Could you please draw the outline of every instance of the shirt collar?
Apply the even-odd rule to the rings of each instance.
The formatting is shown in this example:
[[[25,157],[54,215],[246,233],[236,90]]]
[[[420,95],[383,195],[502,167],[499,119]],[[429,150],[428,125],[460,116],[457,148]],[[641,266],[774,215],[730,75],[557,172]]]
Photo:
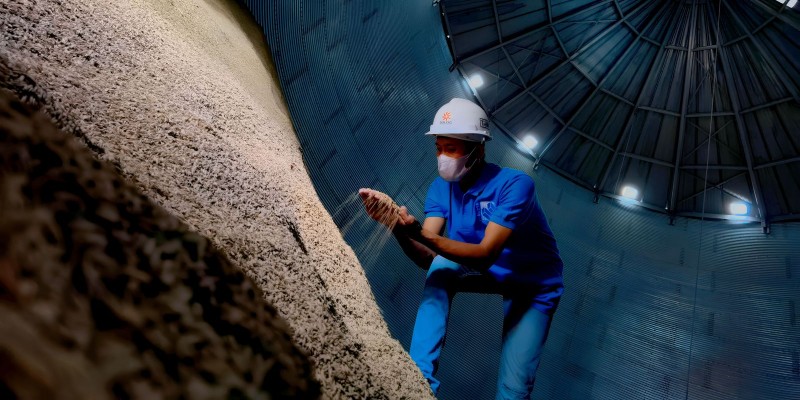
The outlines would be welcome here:
[[[473,185],[462,194],[476,196],[480,194],[491,179],[499,172],[501,168],[495,164],[489,163],[487,162],[482,169],[478,178]],[[454,189],[459,193],[462,193],[458,182],[453,182]]]

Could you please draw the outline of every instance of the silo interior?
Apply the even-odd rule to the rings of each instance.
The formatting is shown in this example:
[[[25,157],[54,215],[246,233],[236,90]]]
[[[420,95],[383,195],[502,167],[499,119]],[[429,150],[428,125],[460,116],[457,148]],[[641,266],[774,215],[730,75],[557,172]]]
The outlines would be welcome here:
[[[427,271],[415,266],[385,230],[366,215],[356,192],[364,186],[382,191],[421,220],[428,187],[438,175],[433,138],[424,136],[438,108],[456,96],[477,102],[488,113],[493,139],[486,145],[487,161],[528,173],[556,238],[564,266],[564,294],[555,312],[531,398],[539,399],[800,399],[800,7],[795,0],[529,0],[289,1],[155,0],[107,4],[94,0],[69,4],[29,1],[0,6],[0,86],[52,118],[57,128],[75,137],[157,205],[215,245],[260,288],[290,332],[287,346],[307,355],[323,398],[424,398],[432,395],[407,353]],[[500,295],[466,291],[455,296],[438,373],[440,399],[494,399],[503,321]],[[207,378],[202,389],[153,389],[168,397],[182,392],[188,398],[231,396],[227,381]],[[14,393],[13,374],[0,371],[0,393]],[[48,326],[33,309],[18,314],[43,331]],[[148,397],[122,384],[111,396]],[[7,366],[24,365],[9,361],[13,340],[0,342]],[[0,295],[5,296],[10,281],[0,275]],[[187,382],[191,372],[175,372],[174,380]]]
[[[340,208],[359,186],[377,187],[421,217],[428,185],[437,176],[433,141],[423,136],[437,108],[453,97],[476,99],[490,114],[495,137],[487,146],[490,161],[530,173],[557,239],[564,262],[565,295],[557,311],[532,398],[698,398],[790,398],[800,393],[797,311],[798,242],[800,119],[798,75],[800,71],[800,18],[792,3],[773,1],[447,1],[373,4],[302,2],[289,6],[248,4],[267,35],[315,187],[340,227],[361,211],[358,205]],[[439,398],[493,398],[502,321],[499,296],[465,292],[456,296],[439,373],[443,382]],[[363,219],[363,227],[349,229],[345,237],[358,252],[392,333],[408,348],[424,276],[392,242],[381,248],[370,247],[371,220]],[[621,189],[629,184],[639,189],[637,201],[626,202]],[[731,215],[732,203],[746,204],[745,214]],[[524,142],[532,135],[539,143],[531,150]]]

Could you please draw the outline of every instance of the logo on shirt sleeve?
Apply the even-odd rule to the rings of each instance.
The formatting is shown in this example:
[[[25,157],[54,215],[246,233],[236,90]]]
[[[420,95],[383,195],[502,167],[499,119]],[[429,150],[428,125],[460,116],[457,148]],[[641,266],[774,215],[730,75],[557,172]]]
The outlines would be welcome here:
[[[476,212],[480,217],[483,224],[488,224],[494,211],[496,207],[495,203],[491,201],[481,201],[476,203]]]

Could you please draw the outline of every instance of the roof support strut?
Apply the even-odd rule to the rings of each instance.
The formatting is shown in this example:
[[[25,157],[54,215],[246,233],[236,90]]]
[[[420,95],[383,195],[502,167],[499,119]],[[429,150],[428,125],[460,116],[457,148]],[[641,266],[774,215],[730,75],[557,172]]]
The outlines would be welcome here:
[[[774,17],[777,18],[793,27],[796,30],[800,31],[800,25],[790,18],[785,14],[785,10],[787,10],[786,3],[784,2],[779,11],[776,11],[759,0],[751,0],[751,3],[755,4],[763,10],[770,14]]]
[[[674,215],[677,199],[677,191],[680,173],[680,167],[683,144],[687,122],[687,114],[689,98],[692,80],[694,79],[693,67],[694,57],[694,50],[696,43],[697,5],[696,0],[693,0],[691,7],[690,18],[689,39],[684,79],[684,84],[679,127],[678,140],[675,152],[675,164],[670,194],[670,200],[668,204],[668,212]],[[714,95],[712,92],[712,100]]]
[[[455,65],[450,69],[452,70],[466,62],[504,46],[511,42],[516,41],[544,30],[549,29],[551,24],[560,22],[584,11],[588,11],[610,2],[610,0],[608,1],[600,2],[587,7],[581,7],[570,13],[562,16],[562,17],[555,21],[551,21],[547,24],[538,26],[535,28],[530,29],[522,33],[507,41],[502,40],[498,43],[494,45],[468,56],[461,60],[455,60]]]
[[[748,173],[752,187],[753,202],[758,212],[758,217],[761,221],[764,232],[767,233],[769,228],[767,224],[766,211],[764,208],[763,199],[757,174],[755,173],[750,144],[745,129],[745,125],[742,117],[737,88],[732,75],[732,69],[729,64],[729,58],[727,53],[723,51],[721,55],[717,57],[722,63],[724,71],[725,79],[730,95],[731,102],[734,110],[736,125],[739,136],[744,152]]]
[[[798,103],[800,103],[800,94],[789,78],[779,64],[766,49],[762,44],[759,38],[757,37],[750,31],[747,28],[735,12],[727,2],[723,1],[724,6],[727,8],[735,22],[743,31],[746,31],[749,38],[763,56],[769,66],[776,74],[780,76],[781,80],[785,82],[785,86]]]
[[[641,2],[631,13],[605,29],[598,34],[589,41],[585,43],[569,57],[540,77],[534,82],[528,85],[526,90],[524,90],[498,106],[492,113],[493,114],[497,113],[507,106],[523,96],[532,88],[563,66],[569,63],[593,45],[612,32],[617,26],[621,24],[629,17],[635,14],[639,9],[651,3],[645,2]]]
[[[546,143],[539,155],[540,160],[549,148],[556,142],[573,121],[590,102],[601,89],[605,82],[620,65],[622,65],[622,61],[626,59],[627,55],[634,49],[634,44],[638,42],[642,38],[642,34],[637,32],[636,37],[632,43],[628,45],[624,53],[615,61],[614,65],[610,68],[606,74],[597,84],[591,94],[584,99],[578,108],[574,111],[570,117],[553,138]],[[646,30],[656,19],[655,17],[649,21],[647,26],[642,30]],[[623,16],[621,20],[622,21],[626,20],[627,16]]]
[[[646,85],[652,78],[655,73],[659,63],[666,53],[666,44],[669,39],[667,34],[662,41],[658,52],[651,63],[648,67],[648,73],[646,77],[642,82],[642,87],[638,95],[632,110],[628,116],[615,147],[615,150],[609,161],[598,186],[596,190],[602,190],[604,189],[615,160],[620,153],[628,135],[633,121],[637,111],[641,106],[642,102],[645,98],[644,93],[644,89]],[[671,17],[676,19],[676,14],[672,13]]]
[[[741,172],[715,184],[713,183],[710,185],[705,185],[704,189],[700,190],[684,198],[679,200],[679,203],[681,203],[689,200],[704,193],[713,188],[717,188],[718,189],[723,190],[724,185],[746,174],[746,172]],[[736,197],[742,199],[738,195]]]

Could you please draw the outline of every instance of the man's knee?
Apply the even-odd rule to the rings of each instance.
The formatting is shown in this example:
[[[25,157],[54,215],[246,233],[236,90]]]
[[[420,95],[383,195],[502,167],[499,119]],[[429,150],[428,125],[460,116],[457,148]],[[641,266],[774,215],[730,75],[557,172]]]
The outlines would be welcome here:
[[[426,281],[433,283],[448,283],[458,278],[462,272],[462,268],[459,264],[440,256],[435,257],[429,270],[428,271]]]
[[[440,255],[437,255],[432,262],[429,272],[432,270],[459,270],[462,268],[459,264],[444,257]]]
[[[449,275],[458,276],[461,272],[463,268],[460,264],[447,259],[441,256],[435,257],[427,274],[428,278],[435,276],[440,276]]]
[[[496,396],[496,400],[527,400],[531,398],[532,388],[533,390],[533,385],[527,386],[513,387],[509,387],[506,383],[501,383],[498,388]]]

